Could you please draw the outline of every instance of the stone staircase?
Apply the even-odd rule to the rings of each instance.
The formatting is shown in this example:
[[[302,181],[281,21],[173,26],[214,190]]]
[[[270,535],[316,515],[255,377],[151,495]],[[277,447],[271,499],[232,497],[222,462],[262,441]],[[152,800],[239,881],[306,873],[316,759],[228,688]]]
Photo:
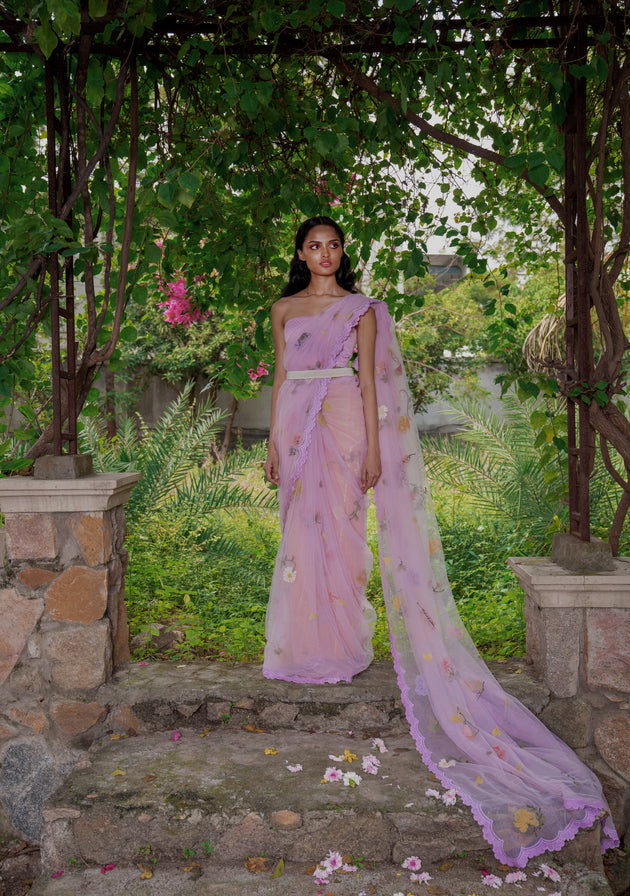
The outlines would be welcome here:
[[[458,802],[452,806],[424,794],[427,789],[443,790],[420,760],[407,728],[391,664],[375,664],[350,684],[312,687],[263,680],[258,666],[222,664],[177,665],[156,663],[132,666],[100,689],[96,701],[109,707],[108,731],[92,746],[89,757],[45,803],[41,875],[30,891],[31,896],[136,896],[199,896],[335,894],[388,896],[426,893],[462,896],[489,891],[482,881],[488,873],[504,878],[512,870],[498,864],[466,807]],[[529,863],[526,881],[504,884],[502,891],[529,896],[558,893],[568,896],[610,896],[594,832],[584,832],[562,851]],[[503,685],[539,713],[547,699],[545,688],[532,677],[522,661],[495,669]],[[331,873],[327,884],[318,886],[312,872],[332,849],[357,870]],[[362,776],[359,786],[321,780],[330,766]],[[419,856],[430,882],[413,881],[401,862],[410,855]],[[539,864],[547,861],[561,872],[559,884],[543,876]],[[376,775],[362,770],[362,758],[370,753],[381,762]],[[388,752],[380,752],[375,738],[384,742]]]

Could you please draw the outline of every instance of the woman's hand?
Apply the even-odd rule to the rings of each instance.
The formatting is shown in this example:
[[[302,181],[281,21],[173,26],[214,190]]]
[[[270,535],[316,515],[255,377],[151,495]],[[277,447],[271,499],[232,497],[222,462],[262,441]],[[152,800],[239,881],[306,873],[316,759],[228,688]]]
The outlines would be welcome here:
[[[264,472],[267,480],[273,484],[278,485],[280,484],[279,471],[279,456],[276,448],[271,441],[268,450],[267,459],[264,466]]]
[[[361,491],[365,494],[369,488],[373,488],[379,480],[381,473],[381,466],[380,453],[369,450],[362,465],[360,481],[361,483]]]

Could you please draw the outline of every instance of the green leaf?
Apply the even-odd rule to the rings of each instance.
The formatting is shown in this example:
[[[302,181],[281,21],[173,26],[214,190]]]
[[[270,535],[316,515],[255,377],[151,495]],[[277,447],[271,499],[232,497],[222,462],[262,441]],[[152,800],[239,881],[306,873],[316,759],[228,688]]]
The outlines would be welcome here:
[[[108,0],[89,0],[89,14],[92,19],[100,18],[107,14]]]
[[[405,19],[399,16],[394,16],[395,27],[392,36],[392,40],[397,46],[405,43],[409,40],[411,33],[410,23]]]
[[[278,30],[281,26],[283,22],[283,16],[281,11],[277,9],[272,9],[270,10],[264,10],[261,15],[261,22],[264,29],[268,32],[272,32]]]
[[[48,59],[54,50],[58,43],[58,37],[52,30],[48,23],[44,23],[44,24],[37,26],[34,31],[34,37],[44,56]]]
[[[331,15],[335,16],[337,18],[342,18],[346,11],[346,6],[344,0],[328,0],[327,4],[327,8]]]
[[[544,186],[550,175],[550,168],[546,165],[540,165],[529,169],[528,176],[532,182],[539,186]]]

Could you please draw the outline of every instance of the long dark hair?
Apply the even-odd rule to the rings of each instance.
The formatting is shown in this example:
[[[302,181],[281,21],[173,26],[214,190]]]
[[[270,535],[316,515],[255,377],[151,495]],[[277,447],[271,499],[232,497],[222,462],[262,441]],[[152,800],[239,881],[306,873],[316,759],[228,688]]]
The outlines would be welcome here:
[[[301,224],[296,234],[295,243],[295,252],[290,267],[289,280],[283,291],[281,296],[291,296],[304,289],[309,285],[311,277],[306,262],[299,258],[298,251],[302,249],[310,230],[317,226],[328,226],[333,228],[338,236],[343,249],[345,242],[344,233],[338,224],[330,218],[325,216],[316,216],[308,219]],[[356,293],[355,282],[355,275],[351,268],[350,259],[344,250],[340,265],[336,273],[336,280],[339,286],[352,293]]]

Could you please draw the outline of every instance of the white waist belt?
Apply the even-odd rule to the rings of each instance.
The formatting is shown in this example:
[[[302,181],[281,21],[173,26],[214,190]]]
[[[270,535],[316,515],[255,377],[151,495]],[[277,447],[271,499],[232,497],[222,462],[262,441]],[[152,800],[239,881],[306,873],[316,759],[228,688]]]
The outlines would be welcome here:
[[[324,369],[302,370],[290,370],[286,372],[286,379],[334,378],[348,376],[355,376],[355,371],[349,367],[343,367],[341,368]]]

